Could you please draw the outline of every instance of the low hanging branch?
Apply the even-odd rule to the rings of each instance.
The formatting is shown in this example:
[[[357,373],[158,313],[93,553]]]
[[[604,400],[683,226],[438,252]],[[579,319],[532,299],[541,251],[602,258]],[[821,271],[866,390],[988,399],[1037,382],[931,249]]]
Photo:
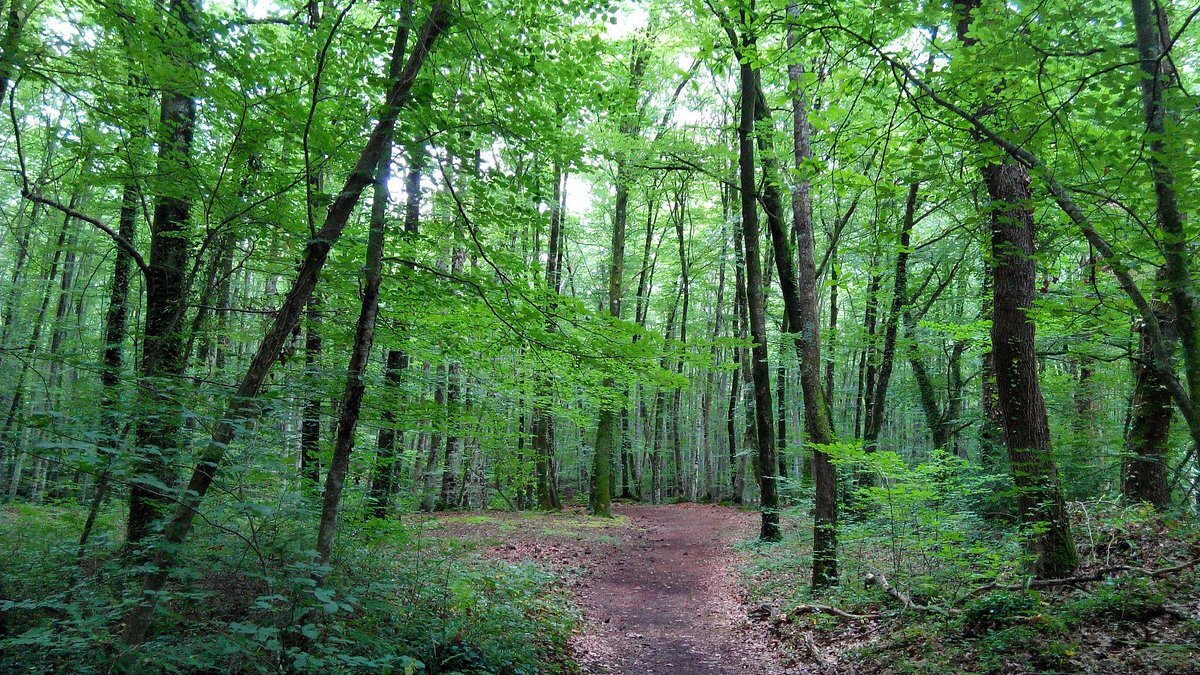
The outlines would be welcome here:
[[[872,51],[884,62],[901,75],[904,81],[912,85],[937,105],[968,123],[976,132],[1040,178],[1055,202],[1099,254],[1138,311],[1146,329],[1153,338],[1153,366],[1165,384],[1186,422],[1193,440],[1200,446],[1200,411],[1173,371],[1160,324],[1151,304],[1134,280],[1129,266],[1111,244],[1097,231],[1064,185],[1058,181],[1052,170],[1034,153],[1003,136],[975,115],[943,97],[908,67],[867,38],[844,26],[830,27],[849,35]]]
[[[13,103],[19,80],[14,86],[9,102],[9,115],[13,129],[21,181],[21,195],[24,199],[53,208],[72,218],[92,225],[104,233],[129,255],[144,276],[148,276],[149,270],[148,264],[131,242],[98,219],[78,211],[35,192],[31,188],[25,163],[21,132]]]

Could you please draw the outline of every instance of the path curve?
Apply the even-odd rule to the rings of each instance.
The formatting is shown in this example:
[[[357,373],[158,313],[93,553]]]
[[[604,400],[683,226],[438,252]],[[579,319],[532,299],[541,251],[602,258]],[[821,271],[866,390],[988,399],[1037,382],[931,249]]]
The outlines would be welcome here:
[[[577,592],[584,611],[584,629],[574,645],[584,673],[635,675],[772,675],[788,671],[775,661],[765,636],[747,625],[746,610],[737,596],[736,555],[730,544],[752,537],[756,533],[757,515],[727,507],[690,504],[660,506],[616,505],[613,513],[630,518],[632,527],[624,533],[625,544],[606,561],[592,569]]]

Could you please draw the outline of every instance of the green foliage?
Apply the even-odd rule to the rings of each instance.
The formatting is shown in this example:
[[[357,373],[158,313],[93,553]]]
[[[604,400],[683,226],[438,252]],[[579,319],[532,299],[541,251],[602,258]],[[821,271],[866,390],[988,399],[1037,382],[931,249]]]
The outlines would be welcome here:
[[[1095,617],[1127,622],[1143,623],[1165,613],[1166,596],[1154,580],[1139,576],[1121,576],[1103,581],[1092,594],[1075,602],[1067,610],[1082,619]]]
[[[136,671],[339,672],[450,673],[572,673],[566,642],[576,622],[563,597],[553,590],[560,580],[533,565],[484,560],[429,539],[402,524],[367,521],[356,534],[356,545],[343,549],[336,576],[309,563],[300,522],[285,521],[259,531],[255,561],[237,554],[239,539],[212,533],[204,547],[189,547],[192,562],[176,574],[181,584],[170,591],[171,613],[157,621],[156,636],[134,654],[121,657],[113,622],[121,616],[129,573],[111,546],[100,546],[78,566],[69,540],[78,525],[67,508],[23,506],[0,511],[0,535],[12,543],[7,564],[0,572],[0,589],[26,600],[0,602],[7,633],[0,641],[0,669],[10,673],[68,669],[74,672],[105,672],[114,658]],[[45,574],[51,568],[64,571],[66,576]],[[101,527],[110,528],[111,514],[106,514]]]
[[[1056,629],[1047,630],[1037,624],[1027,623],[991,632],[981,638],[977,646],[980,670],[990,673],[1005,673],[1014,660],[1029,664],[1039,672],[1050,673],[1064,673],[1075,672],[1075,664],[1072,658],[1076,655],[1078,647],[1074,642],[1053,637],[1059,632],[1053,622],[1046,623]]]
[[[965,631],[971,634],[980,634],[1002,628],[1031,623],[1034,618],[1039,616],[1045,602],[1040,594],[1032,591],[1023,590],[1019,591],[998,591],[989,593],[966,604],[963,608],[961,619]]]
[[[970,575],[992,576],[1012,568],[1018,551],[996,547],[997,526],[982,518],[983,506],[992,494],[997,477],[971,467],[967,460],[936,450],[928,460],[911,466],[895,452],[864,453],[856,444],[830,448],[835,462],[849,471],[864,472],[875,479],[867,487],[853,487],[855,511],[863,515],[843,528],[848,546],[868,546],[888,551],[884,569],[903,574],[918,592],[939,595],[951,594],[956,590],[945,582],[960,583]]]

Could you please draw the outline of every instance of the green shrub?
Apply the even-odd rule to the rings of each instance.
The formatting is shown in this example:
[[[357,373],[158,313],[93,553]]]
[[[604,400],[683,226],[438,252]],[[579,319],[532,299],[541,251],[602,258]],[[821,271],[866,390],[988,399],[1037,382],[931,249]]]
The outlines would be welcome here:
[[[575,622],[564,597],[552,591],[558,578],[533,565],[481,559],[438,538],[422,538],[418,531],[395,522],[346,520],[344,541],[356,543],[342,550],[331,568],[315,566],[309,546],[315,529],[311,521],[280,516],[281,509],[259,520],[253,555],[247,555],[246,541],[236,533],[214,529],[197,538],[204,546],[188,546],[168,597],[163,597],[149,641],[130,654],[119,643],[120,622],[136,594],[136,578],[125,571],[107,525],[81,565],[76,563],[77,522],[61,517],[55,508],[21,506],[0,512],[0,539],[13,543],[0,573],[0,672],[109,672],[113,667],[128,672],[353,673],[501,673],[513,675],[574,672],[566,644]]]
[[[1100,584],[1091,595],[1075,603],[1072,608],[1072,612],[1081,618],[1095,617],[1119,621],[1142,622],[1163,614],[1165,610],[1166,596],[1150,578],[1126,576],[1108,579]]]
[[[998,629],[1027,623],[1031,617],[1037,614],[1042,603],[1040,595],[1030,591],[1002,591],[989,593],[971,601],[965,605],[961,619],[965,631],[969,634],[979,634]]]

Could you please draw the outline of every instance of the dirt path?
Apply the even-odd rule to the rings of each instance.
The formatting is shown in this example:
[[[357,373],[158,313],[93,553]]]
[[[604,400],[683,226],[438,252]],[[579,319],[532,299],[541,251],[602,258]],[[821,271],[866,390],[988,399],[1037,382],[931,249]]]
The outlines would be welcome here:
[[[746,612],[736,596],[735,555],[729,545],[734,541],[754,536],[757,520],[755,514],[723,507],[683,504],[667,506],[616,506],[613,512],[630,518],[632,526],[624,532],[625,544],[607,561],[591,570],[578,592],[585,614],[585,628],[576,645],[584,673],[617,673],[625,675],[774,674],[788,671],[773,660],[765,637],[747,627]]]

